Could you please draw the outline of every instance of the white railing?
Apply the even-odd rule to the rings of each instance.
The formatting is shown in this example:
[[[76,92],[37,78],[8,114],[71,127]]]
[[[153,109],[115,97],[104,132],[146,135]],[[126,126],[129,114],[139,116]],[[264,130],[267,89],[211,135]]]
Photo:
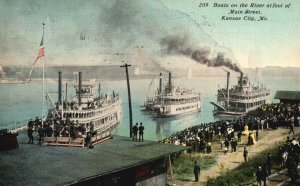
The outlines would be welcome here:
[[[20,123],[15,122],[15,124],[13,125],[9,125],[9,126],[2,124],[4,125],[0,126],[1,131],[2,130],[5,129],[9,132],[13,133],[17,133],[22,131],[27,130],[27,124],[25,123],[20,122]]]

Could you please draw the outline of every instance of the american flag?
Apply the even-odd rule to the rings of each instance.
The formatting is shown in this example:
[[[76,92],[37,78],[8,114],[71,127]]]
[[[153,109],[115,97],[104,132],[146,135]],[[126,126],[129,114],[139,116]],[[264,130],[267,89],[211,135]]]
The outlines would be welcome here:
[[[34,66],[36,64],[39,58],[44,57],[45,54],[44,47],[41,47],[38,52],[37,56],[33,64]]]
[[[43,57],[44,55],[44,47],[43,47],[39,49],[37,57]]]
[[[32,66],[31,70],[29,74],[28,79],[27,81],[30,82],[31,80],[31,75],[32,73],[36,63],[38,62],[39,58],[44,57],[45,55],[45,53],[43,45],[44,41],[43,42],[44,36],[44,25],[45,25],[43,22],[43,34],[42,39],[40,43],[40,49],[39,49],[35,60]]]

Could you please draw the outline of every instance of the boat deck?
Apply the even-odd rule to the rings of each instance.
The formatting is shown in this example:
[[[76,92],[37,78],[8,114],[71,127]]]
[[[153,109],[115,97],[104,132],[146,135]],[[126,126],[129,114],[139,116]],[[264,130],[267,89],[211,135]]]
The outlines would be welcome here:
[[[83,148],[40,146],[35,144],[27,144],[28,140],[26,134],[19,134],[18,139],[20,148],[15,150],[5,151],[0,153],[0,185],[64,185],[74,183],[77,181],[86,179],[122,169],[128,168],[177,152],[187,149],[186,147],[160,143],[152,141],[137,142],[133,142],[130,138],[117,136],[113,136],[114,138],[96,146],[93,149]]]

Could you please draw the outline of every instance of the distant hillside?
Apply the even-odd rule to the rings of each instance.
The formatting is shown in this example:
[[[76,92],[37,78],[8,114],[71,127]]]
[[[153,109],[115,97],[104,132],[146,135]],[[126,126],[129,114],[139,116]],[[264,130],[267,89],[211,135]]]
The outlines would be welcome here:
[[[115,80],[122,79],[126,79],[125,69],[117,65],[109,65],[105,66],[59,66],[47,67],[46,72],[46,77],[56,79],[59,71],[63,71],[63,78],[68,79],[74,79],[75,73],[81,71],[84,79],[93,79],[91,78],[100,79]],[[244,68],[243,71],[245,75],[253,76],[258,73],[262,76],[277,76],[296,77],[300,77],[300,68],[290,67],[266,67],[262,68]],[[192,71],[193,77],[214,76],[224,76],[225,72],[222,68],[218,68],[204,67],[199,64],[200,68],[194,68],[190,71]],[[22,79],[26,79],[30,70],[30,67],[10,66],[2,66],[8,78],[9,77],[18,77]],[[130,78],[134,79],[141,78],[152,78],[154,74],[159,74],[160,71],[164,71],[166,70],[157,68],[157,69],[150,71],[142,70],[139,74],[135,74],[135,66],[128,67]],[[42,68],[36,68],[32,74],[32,78],[42,78]],[[176,71],[176,70],[172,71],[173,74],[178,77],[187,77],[187,70]],[[239,74],[235,72],[231,72],[234,73]]]
[[[83,73],[83,79],[106,79],[111,80],[124,79],[126,78],[125,69],[120,67],[121,66],[114,65],[110,65],[108,66],[59,66],[47,67],[45,74],[46,77],[56,79],[58,76],[58,72],[61,71],[63,75],[62,75],[64,79],[74,79],[76,75],[79,71]],[[30,69],[29,67],[19,67],[12,66],[8,67],[4,67],[4,71],[5,71],[8,77],[18,77],[22,79],[26,79],[29,73]],[[38,78],[42,78],[42,68],[35,68],[32,74],[32,79]],[[131,78],[137,78],[137,76],[138,75],[134,75],[134,67],[129,67],[128,70],[129,73]],[[152,75],[139,75],[138,77],[141,78],[152,77]]]

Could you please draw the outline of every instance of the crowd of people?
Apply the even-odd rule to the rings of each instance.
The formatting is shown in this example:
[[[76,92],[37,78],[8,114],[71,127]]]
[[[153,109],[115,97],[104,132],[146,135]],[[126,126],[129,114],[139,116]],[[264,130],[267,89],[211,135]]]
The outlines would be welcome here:
[[[299,137],[297,140],[296,138],[290,139],[288,136],[287,139],[286,143],[282,146],[280,146],[278,150],[277,157],[279,161],[282,168],[287,168],[287,171],[288,175],[291,179],[291,181],[292,185],[296,185],[296,179],[298,175],[298,171],[297,169],[299,162],[300,147],[299,144]]]
[[[42,120],[37,117],[36,117],[35,121],[31,119],[27,124],[28,128],[28,132],[29,142],[27,143],[33,144],[34,142],[33,132],[37,130],[39,138],[38,140],[40,145],[41,144],[44,137],[67,137],[76,138],[81,137],[85,135],[87,143],[91,137],[97,134],[95,132],[93,129],[93,124],[91,123],[86,126],[82,125],[84,124],[79,124],[78,121],[74,122],[67,118],[63,120],[59,118],[48,119],[42,122]],[[88,127],[89,131],[90,132],[86,132]]]
[[[300,116],[300,104],[275,104],[265,105],[260,107],[254,111],[248,113],[244,116],[242,116],[235,120],[229,121],[217,121],[198,125],[190,127],[182,131],[180,131],[162,140],[163,143],[170,143],[179,145],[190,146],[192,151],[203,153],[212,153],[211,145],[212,141],[220,143],[225,156],[229,150],[229,146],[231,148],[231,152],[235,152],[238,144],[241,140],[241,137],[246,134],[248,137],[248,141],[247,145],[254,145],[259,138],[259,131],[264,129],[277,130],[279,126],[289,129],[288,135],[292,133],[295,137],[294,127],[299,126]],[[292,184],[295,184],[298,173],[297,169],[298,165],[300,152],[299,141],[294,138],[291,140],[288,139],[285,145],[279,148],[277,160],[281,162],[282,167],[286,167]],[[271,174],[272,165],[274,160],[270,153],[269,153],[264,164],[258,167],[256,172],[257,182],[259,185],[266,184],[267,177]],[[245,145],[243,155],[245,162],[248,162],[248,151]]]
[[[258,166],[256,173],[256,178],[258,185],[266,185],[267,179],[272,173],[271,171],[275,160],[280,164],[281,168],[282,169],[286,168],[287,170],[287,174],[290,178],[291,180],[290,185],[296,186],[297,185],[296,180],[298,175],[298,171],[297,169],[299,162],[300,149],[299,142],[299,137],[297,140],[296,138],[290,139],[288,136],[287,139],[284,145],[279,147],[277,154],[277,157],[273,158],[269,152],[268,154],[265,163],[260,166]]]
[[[290,133],[294,133],[293,128],[295,126],[299,126],[300,114],[300,105],[278,104],[272,104],[270,105],[265,105],[260,107],[254,111],[247,113],[247,115],[239,117],[238,119],[230,121],[218,121],[207,123],[202,123],[198,125],[193,126],[186,129],[173,134],[168,137],[163,139],[162,142],[167,143],[174,143],[172,144],[191,146],[193,151],[200,152],[207,152],[207,147],[211,148],[210,147],[211,141],[216,140],[220,142],[222,148],[229,148],[229,143],[234,153],[237,143],[241,141],[241,136],[244,134],[245,130],[249,131],[248,138],[248,145],[253,145],[259,138],[259,131],[265,129],[270,129],[277,130],[279,126],[284,126],[290,129]]]

